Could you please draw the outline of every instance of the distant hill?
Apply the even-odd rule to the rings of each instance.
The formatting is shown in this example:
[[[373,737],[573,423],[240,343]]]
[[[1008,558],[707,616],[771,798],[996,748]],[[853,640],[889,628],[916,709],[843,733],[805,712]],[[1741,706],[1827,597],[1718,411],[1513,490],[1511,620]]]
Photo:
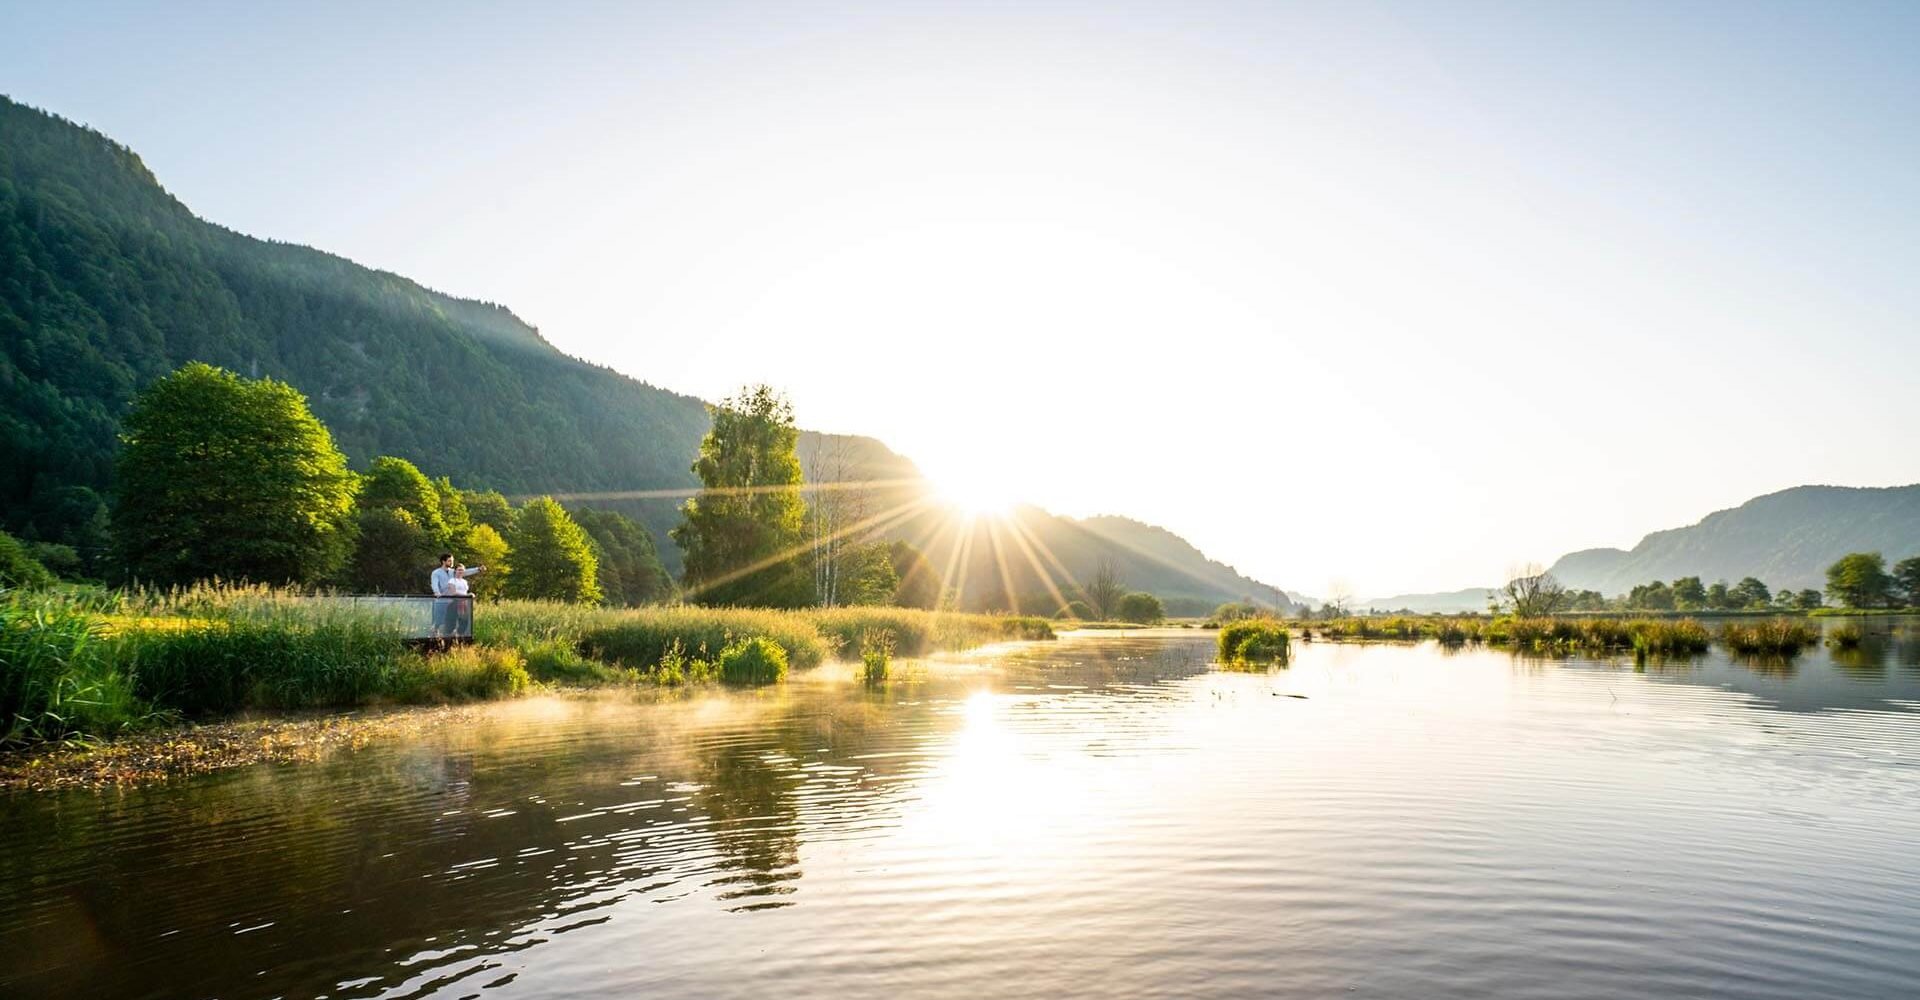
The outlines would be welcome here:
[[[906,539],[924,550],[933,568],[961,584],[960,603],[969,609],[1014,608],[1025,612],[1053,614],[1060,604],[1048,584],[1069,600],[1076,599],[1075,585],[1090,578],[1102,559],[1109,560],[1128,589],[1147,591],[1160,597],[1170,616],[1202,616],[1222,603],[1249,599],[1272,607],[1276,602],[1275,589],[1207,556],[1168,530],[1116,515],[1077,519],[1054,515],[1035,507],[1022,506],[999,518],[981,518],[968,523],[956,522],[948,510],[934,509],[887,529],[886,537]],[[1294,607],[1290,599],[1279,597],[1283,610]]]
[[[1774,589],[1824,588],[1826,568],[1845,553],[1880,551],[1890,562],[1920,553],[1920,484],[1897,487],[1865,488],[1815,485],[1797,487],[1755,498],[1735,508],[1712,513],[1694,525],[1649,533],[1631,551],[1614,548],[1585,549],[1564,555],[1548,569],[1565,586],[1618,597],[1638,584],[1695,575],[1709,583],[1755,576]],[[1360,607],[1425,612],[1484,611],[1488,588],[1471,588],[1454,592],[1398,595],[1361,602]]]
[[[1880,551],[1891,561],[1920,553],[1920,484],[1881,488],[1801,486],[1758,497],[1732,509],[1712,513],[1694,525],[1649,533],[1630,552],[1606,547],[1567,554],[1549,569],[1565,585],[1612,595],[1625,592],[1637,583],[1695,575],[1708,582],[1754,576],[1774,588],[1821,588],[1825,582],[1825,569],[1840,556],[1857,551]]]
[[[1417,613],[1446,613],[1479,612],[1486,611],[1491,590],[1481,587],[1441,593],[1405,594],[1370,599],[1357,603],[1357,607],[1374,609],[1380,611],[1409,611]]]
[[[504,306],[449,297],[402,277],[303,246],[256,239],[201,220],[167,192],[133,152],[92,130],[0,96],[0,527],[30,540],[63,541],[98,551],[120,420],[137,390],[191,359],[285,380],[303,392],[356,468],[383,454],[406,458],[430,474],[516,496],[547,493],[593,497],[569,502],[630,512],[655,533],[663,562],[677,574],[681,554],[664,536],[678,518],[679,498],[630,495],[697,487],[690,465],[709,422],[703,402],[563,354]],[[1102,551],[1122,564],[1131,584],[1200,606],[1263,593],[1264,587],[1214,563],[1169,532],[1115,518],[1076,523],[1033,512],[1032,531],[1058,549],[1073,572],[1086,572]],[[917,479],[915,465],[872,438],[802,433],[801,456],[832,449],[847,458],[823,479]],[[1037,577],[1021,577],[1014,590],[1044,591]]]

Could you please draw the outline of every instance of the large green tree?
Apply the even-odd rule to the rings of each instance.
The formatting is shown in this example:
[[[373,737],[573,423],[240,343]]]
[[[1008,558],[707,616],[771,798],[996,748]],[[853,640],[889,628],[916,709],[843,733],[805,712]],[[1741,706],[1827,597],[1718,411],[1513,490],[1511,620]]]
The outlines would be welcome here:
[[[1698,576],[1686,576],[1673,581],[1671,589],[1675,606],[1681,610],[1698,610],[1706,607],[1707,591]]]
[[[1920,607],[1920,556],[1913,556],[1901,560],[1892,567],[1891,575],[1904,603],[1911,607]]]
[[[546,496],[528,501],[516,514],[513,533],[508,539],[513,566],[503,588],[507,597],[597,603],[604,598],[598,582],[598,562],[591,539],[559,503]]]
[[[800,494],[803,471],[795,451],[798,437],[791,404],[769,386],[759,384],[710,408],[712,423],[692,467],[704,489],[684,505],[682,523],[671,532],[684,554],[684,582],[688,599],[701,604],[794,607],[811,605],[816,599],[810,575],[802,564],[805,507]]]
[[[346,579],[354,590],[376,593],[409,593],[425,591],[440,552],[453,548],[454,539],[443,513],[443,497],[432,481],[410,462],[390,455],[376,458],[361,481],[355,518],[359,531]]]
[[[1773,599],[1771,591],[1764,582],[1752,576],[1748,576],[1739,581],[1731,590],[1735,608],[1758,608],[1767,606]]]
[[[1826,594],[1850,608],[1871,608],[1885,606],[1892,598],[1893,580],[1886,572],[1884,557],[1879,553],[1851,553],[1838,560],[1828,568]]]
[[[323,581],[333,578],[350,553],[355,479],[325,427],[312,415],[303,396],[287,384],[269,379],[253,380],[198,362],[186,365],[141,392],[124,423],[124,445],[117,468],[114,531],[120,561],[125,575],[156,584],[179,584],[212,577],[274,583]]]
[[[593,540],[598,558],[598,581],[608,603],[621,606],[637,606],[666,600],[672,593],[672,581],[659,559],[652,535],[641,524],[618,512],[592,508],[577,508],[570,513]]]

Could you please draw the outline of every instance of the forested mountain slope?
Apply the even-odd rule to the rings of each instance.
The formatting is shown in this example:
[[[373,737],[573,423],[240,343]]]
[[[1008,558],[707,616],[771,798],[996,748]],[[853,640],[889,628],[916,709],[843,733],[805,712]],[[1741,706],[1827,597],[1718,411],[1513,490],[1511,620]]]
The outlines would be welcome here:
[[[121,421],[135,392],[187,361],[204,361],[250,375],[280,378],[301,390],[357,469],[381,454],[408,459],[431,476],[450,476],[463,487],[523,496],[540,493],[592,496],[570,501],[630,513],[654,531],[662,560],[677,573],[681,554],[664,535],[677,519],[678,497],[622,498],[622,493],[683,490],[698,486],[689,469],[709,420],[702,402],[563,354],[504,306],[449,297],[404,278],[307,247],[253,238],[202,220],[168,193],[131,150],[92,130],[0,96],[0,527],[31,540],[60,541],[96,551],[105,544],[105,505]],[[1073,572],[1087,572],[1102,551],[1124,565],[1132,585],[1190,598],[1191,606],[1266,592],[1165,531],[1119,518],[1074,522],[1031,511],[1037,531],[1067,554]],[[912,463],[871,438],[802,434],[802,460],[826,452],[843,459],[809,477],[894,480],[919,476]],[[1037,576],[1016,579],[1016,590],[1043,591]]]

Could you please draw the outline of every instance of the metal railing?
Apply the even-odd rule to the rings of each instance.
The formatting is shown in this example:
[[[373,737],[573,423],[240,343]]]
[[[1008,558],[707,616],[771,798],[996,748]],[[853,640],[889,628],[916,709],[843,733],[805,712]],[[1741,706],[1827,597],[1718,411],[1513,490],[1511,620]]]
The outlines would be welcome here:
[[[314,599],[339,604],[358,612],[369,611],[399,628],[409,640],[467,642],[473,640],[473,596],[384,595],[333,595]]]

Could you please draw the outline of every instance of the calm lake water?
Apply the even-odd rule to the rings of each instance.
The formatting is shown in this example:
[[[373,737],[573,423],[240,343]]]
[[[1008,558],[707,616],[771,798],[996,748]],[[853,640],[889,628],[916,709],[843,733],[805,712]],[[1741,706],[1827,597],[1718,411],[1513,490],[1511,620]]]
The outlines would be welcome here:
[[[1246,675],[1209,669],[1210,632],[1094,635],[943,660],[883,691],[867,691],[834,667],[766,692],[534,700],[485,708],[478,723],[309,765],[267,766],[130,790],[0,797],[0,997],[116,997],[1319,996],[1440,997],[1913,997],[1920,982],[1920,625],[1874,620],[1881,637],[1856,655],[1811,651],[1789,663],[1739,664],[1720,654],[1637,670],[1631,660],[1543,660],[1424,646],[1308,644],[1287,670]]]

